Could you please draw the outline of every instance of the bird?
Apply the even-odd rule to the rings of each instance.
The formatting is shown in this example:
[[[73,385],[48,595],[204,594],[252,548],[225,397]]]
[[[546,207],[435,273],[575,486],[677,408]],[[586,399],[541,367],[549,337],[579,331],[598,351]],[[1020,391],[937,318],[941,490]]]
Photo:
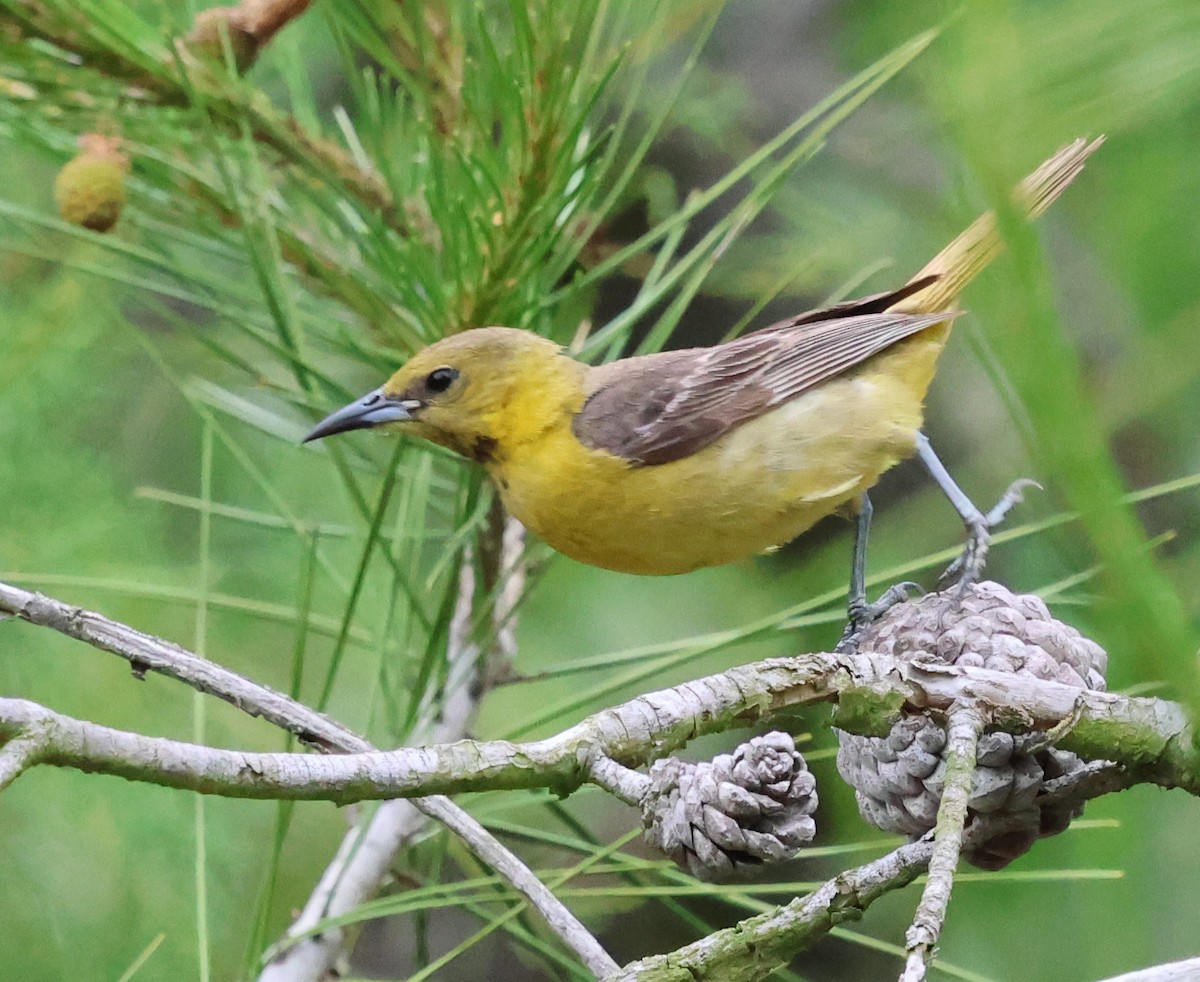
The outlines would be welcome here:
[[[916,454],[945,492],[966,526],[967,544],[958,566],[961,583],[979,577],[991,529],[1020,497],[1020,481],[986,515],[956,486],[922,431],[924,398],[957,312],[958,293],[1002,248],[994,213],[982,215],[901,288],[810,311],[718,345],[628,357],[593,366],[577,360],[556,343],[531,331],[493,326],[469,329],[440,339],[417,353],[381,386],[327,416],[306,435],[304,443],[352,430],[380,427],[433,442],[484,467],[508,512],[557,551],[584,563],[629,574],[670,575],[728,563],[784,545],[832,513],[858,519],[850,593],[851,621],[859,624],[879,611],[865,599],[866,538],[872,512],[868,491],[895,463]],[[1053,155],[1019,185],[1014,198],[1030,218],[1041,214],[1077,176],[1102,139],[1074,141]]]

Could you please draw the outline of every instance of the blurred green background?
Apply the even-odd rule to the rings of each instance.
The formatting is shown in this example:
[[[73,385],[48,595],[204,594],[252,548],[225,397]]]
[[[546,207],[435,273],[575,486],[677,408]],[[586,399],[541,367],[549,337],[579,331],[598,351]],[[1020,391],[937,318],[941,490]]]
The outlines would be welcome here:
[[[1011,228],[1010,250],[971,287],[928,403],[928,432],[961,485],[985,504],[1021,475],[1045,486],[1013,514],[1011,528],[1077,510],[1082,517],[996,547],[990,573],[1016,589],[1045,592],[1057,613],[1110,649],[1110,686],[1196,701],[1195,642],[1200,394],[1200,167],[1200,8],[1191,0],[770,3],[580,6],[576,22],[545,7],[429,5],[455,39],[494,26],[496,59],[467,58],[463,102],[519,117],[524,103],[512,50],[573,65],[552,24],[586,38],[591,17],[625,59],[593,109],[586,91],[546,90],[594,127],[565,150],[529,219],[562,230],[552,205],[579,169],[597,227],[589,242],[522,252],[506,282],[487,264],[438,265],[478,251],[470,192],[459,216],[450,178],[430,168],[446,147],[488,158],[487,175],[529,164],[505,137],[489,144],[490,117],[462,118],[438,136],[427,112],[446,90],[393,87],[394,106],[371,107],[372,80],[418,70],[367,41],[400,37],[394,49],[423,55],[421,17],[398,5],[324,2],[284,31],[247,78],[301,120],[380,165],[416,227],[432,221],[443,242],[428,255],[337,200],[337,188],[258,157],[245,120],[206,133],[60,64],[56,75],[17,32],[19,2],[0,6],[0,158],[7,163],[0,205],[0,579],[76,602],[190,647],[256,679],[315,702],[334,658],[330,713],[382,743],[405,740],[412,707],[406,696],[437,652],[438,625],[423,628],[398,583],[427,596],[435,612],[461,545],[454,529],[479,530],[478,484],[458,462],[404,448],[392,487],[393,444],[354,436],[338,460],[295,444],[307,421],[381,380],[415,345],[479,318],[519,322],[569,340],[585,318],[626,346],[673,326],[669,346],[715,341],[750,311],[755,326],[840,296],[898,285],[1043,157],[1079,134],[1108,136],[1085,173],[1036,228]],[[134,978],[242,977],[302,903],[344,832],[347,816],[317,803],[282,811],[269,803],[212,800],[65,771],[36,769],[0,796],[0,964],[12,979],[120,979],[153,946]],[[753,658],[828,647],[838,636],[851,529],[832,520],[778,554],[727,568],[649,582],[542,556],[518,627],[518,670],[547,677],[489,693],[474,731],[479,737],[551,734],[604,704]],[[961,878],[942,945],[943,974],[975,979],[1085,980],[1195,953],[1200,921],[1196,804],[1180,794],[1139,789],[1090,804],[1084,821],[999,873]],[[221,704],[198,710],[190,693],[42,629],[0,623],[0,689],[109,726],[233,747],[280,749],[281,735]],[[633,843],[572,884],[602,892],[565,897],[621,961],[677,946],[796,891],[696,889]],[[756,170],[681,227],[672,263],[716,228],[731,244],[702,246],[676,289],[646,295],[648,261],[597,262],[669,216],[858,73],[936,26],[940,36],[826,136],[805,131],[817,154],[772,182]],[[587,791],[561,804],[539,794],[477,795],[467,803],[537,868],[566,868],[635,827],[634,812]],[[51,186],[79,131],[115,123],[131,143],[130,206],[107,240],[57,224]],[[915,465],[901,465],[878,488],[870,571],[880,575],[958,544],[959,522]],[[484,894],[373,923],[358,946],[356,972],[407,978],[506,908]],[[835,775],[823,710],[788,721],[810,737],[821,796],[818,851],[783,871],[789,881],[818,881],[885,848]],[[798,977],[831,980],[893,977],[916,891],[910,889],[877,902],[860,924],[795,959]],[[496,931],[433,973],[443,979],[567,977],[565,968],[513,935]],[[85,3],[79,13],[149,49],[151,31],[183,31],[195,11],[154,4]],[[481,874],[454,844],[432,835],[400,858],[393,891]],[[628,116],[607,171],[580,145]],[[343,255],[349,275],[298,273],[295,257]],[[683,85],[642,161],[636,151],[676,81]],[[206,917],[197,917],[197,815],[203,819]],[[367,516],[378,507],[390,562],[367,549]],[[730,225],[739,203],[770,191],[769,207]],[[603,200],[627,153],[637,166],[613,201]],[[733,733],[692,748],[701,757],[741,742]],[[307,386],[295,364],[319,366],[330,378]],[[361,599],[348,605],[346,586],[366,566]],[[695,70],[684,70],[716,14]],[[344,490],[353,473],[365,510]],[[286,328],[307,339],[289,355]],[[665,882],[675,898],[641,895]],[[645,316],[620,319],[635,300]]]

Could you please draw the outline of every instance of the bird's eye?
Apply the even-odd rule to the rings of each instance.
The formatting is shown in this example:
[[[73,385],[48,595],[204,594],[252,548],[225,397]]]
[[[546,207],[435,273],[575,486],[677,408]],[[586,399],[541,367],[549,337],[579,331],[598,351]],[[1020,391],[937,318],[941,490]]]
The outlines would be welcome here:
[[[459,373],[456,369],[448,367],[440,367],[431,372],[426,379],[426,387],[433,393],[444,393],[458,377]]]

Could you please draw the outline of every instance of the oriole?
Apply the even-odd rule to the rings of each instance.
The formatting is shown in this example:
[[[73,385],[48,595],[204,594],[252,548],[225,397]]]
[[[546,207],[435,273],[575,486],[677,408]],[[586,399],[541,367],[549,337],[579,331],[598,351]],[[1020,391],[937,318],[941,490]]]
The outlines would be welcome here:
[[[900,289],[797,316],[715,347],[672,351],[590,366],[570,358],[557,344],[530,332],[501,327],[472,329],[440,340],[418,353],[381,387],[325,418],[305,440],[377,425],[433,441],[484,466],[509,512],[555,549],[585,563],[635,574],[676,574],[736,560],[786,543],[832,512],[852,512],[862,503],[860,532],[870,514],[865,492],[897,461],[919,452],[965,519],[975,551],[965,565],[981,565],[988,527],[1007,506],[983,516],[945,475],[920,431],[924,397],[949,334],[954,301],[961,289],[1002,246],[991,213],[981,217]],[[1018,187],[1017,199],[1032,217],[1041,213],[1077,175],[1100,141],[1077,141],[1052,156]]]

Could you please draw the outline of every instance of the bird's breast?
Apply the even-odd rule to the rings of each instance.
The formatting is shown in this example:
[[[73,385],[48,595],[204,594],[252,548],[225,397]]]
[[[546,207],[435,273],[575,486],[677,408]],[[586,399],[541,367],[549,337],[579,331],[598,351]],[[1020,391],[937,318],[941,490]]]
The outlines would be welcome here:
[[[582,562],[619,571],[650,575],[674,574],[734,561],[784,544],[865,491],[893,464],[912,453],[920,425],[923,388],[884,361],[880,367],[832,380],[740,426],[694,455],[661,465],[637,466],[614,455],[582,446],[567,426],[550,431],[541,439],[525,445],[489,470],[510,512],[555,549]]]

